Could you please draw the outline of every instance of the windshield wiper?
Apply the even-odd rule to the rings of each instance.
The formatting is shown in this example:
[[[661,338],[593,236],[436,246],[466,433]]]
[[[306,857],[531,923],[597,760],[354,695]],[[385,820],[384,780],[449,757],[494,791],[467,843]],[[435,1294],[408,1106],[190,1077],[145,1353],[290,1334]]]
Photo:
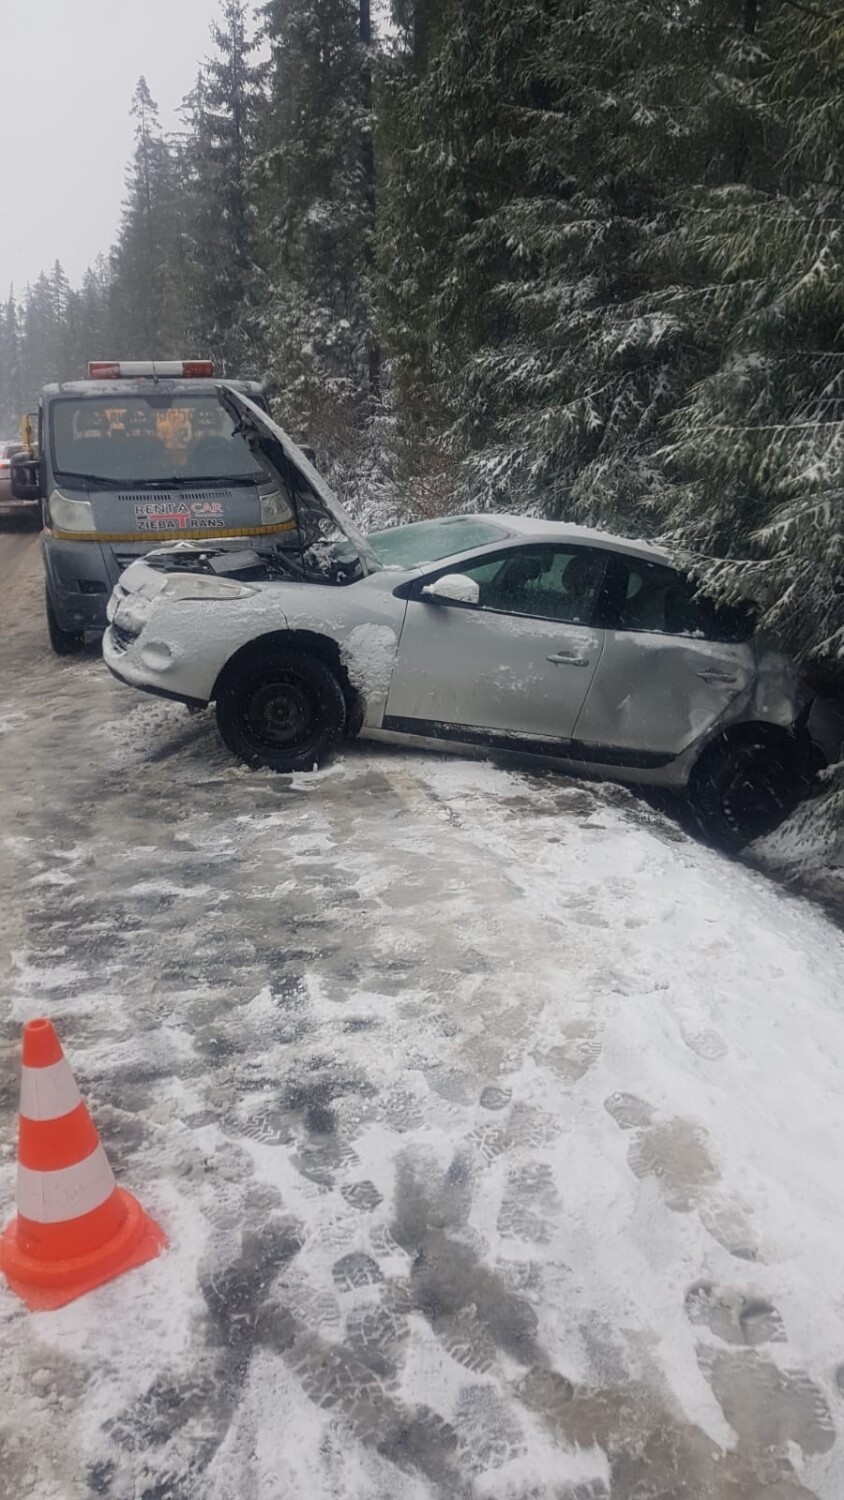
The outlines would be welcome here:
[[[221,475],[196,477],[184,475],[166,477],[126,480],[121,487],[134,489],[147,488],[156,489],[205,488],[215,486],[230,486],[244,484],[256,485],[261,482],[258,476],[246,475],[220,476]]]
[[[92,488],[114,489],[121,487],[122,481],[95,474],[81,472],[56,470],[55,478],[59,488],[64,481],[72,488],[76,486],[86,486]]]

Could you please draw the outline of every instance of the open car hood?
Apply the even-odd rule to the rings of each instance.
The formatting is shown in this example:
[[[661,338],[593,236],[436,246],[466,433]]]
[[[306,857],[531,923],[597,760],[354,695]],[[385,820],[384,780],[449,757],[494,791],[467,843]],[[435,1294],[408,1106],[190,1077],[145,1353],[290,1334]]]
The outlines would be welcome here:
[[[247,396],[227,383],[218,383],[217,389],[218,398],[236,425],[238,431],[245,439],[251,451],[274,482],[289,496],[299,530],[309,542],[319,535],[320,523],[328,523],[338,528],[354,549],[365,573],[377,571],[381,566],[371,549],[365,536],[346,512],[332,490],[291,437]]]

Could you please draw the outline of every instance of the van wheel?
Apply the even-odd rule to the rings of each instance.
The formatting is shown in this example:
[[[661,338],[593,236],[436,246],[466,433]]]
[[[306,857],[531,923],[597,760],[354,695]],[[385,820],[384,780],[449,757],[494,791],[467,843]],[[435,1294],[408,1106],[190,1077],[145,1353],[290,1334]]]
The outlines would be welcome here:
[[[70,655],[81,651],[84,647],[84,632],[70,632],[63,629],[59,626],[48,588],[45,591],[45,599],[47,626],[50,644],[54,653],[61,656]]]
[[[279,649],[258,652],[232,664],[226,671],[216,697],[216,720],[222,739],[235,756],[250,767],[264,767],[280,772],[309,771],[322,762],[342,733],[346,722],[346,706],[342,688],[331,670],[320,659],[304,651]]]
[[[735,852],[754,840],[772,832],[790,813],[808,788],[810,781],[809,759],[798,741],[760,736],[749,740],[716,744],[704,753],[694,768],[689,785],[690,795],[703,831],[722,849]]]

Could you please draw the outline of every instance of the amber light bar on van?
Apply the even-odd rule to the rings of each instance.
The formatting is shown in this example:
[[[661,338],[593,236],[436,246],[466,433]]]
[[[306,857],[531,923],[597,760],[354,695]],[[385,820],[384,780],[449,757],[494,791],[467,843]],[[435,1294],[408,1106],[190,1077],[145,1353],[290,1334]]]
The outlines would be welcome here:
[[[209,378],[214,376],[214,363],[210,360],[188,360],[184,361],[110,361],[88,362],[88,378],[92,380],[154,378]]]

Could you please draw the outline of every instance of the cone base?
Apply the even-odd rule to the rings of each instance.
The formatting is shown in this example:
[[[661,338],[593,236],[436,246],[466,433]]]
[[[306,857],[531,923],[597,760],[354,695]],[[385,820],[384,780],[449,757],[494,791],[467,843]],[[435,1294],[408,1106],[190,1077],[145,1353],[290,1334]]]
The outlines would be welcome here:
[[[101,1246],[85,1255],[62,1261],[46,1261],[34,1258],[21,1250],[18,1243],[16,1218],[0,1235],[0,1267],[11,1290],[33,1311],[53,1310],[65,1305],[122,1274],[155,1258],[168,1246],[165,1234],[131,1194],[122,1189],[115,1189],[126,1211],[126,1218],[118,1234]]]

